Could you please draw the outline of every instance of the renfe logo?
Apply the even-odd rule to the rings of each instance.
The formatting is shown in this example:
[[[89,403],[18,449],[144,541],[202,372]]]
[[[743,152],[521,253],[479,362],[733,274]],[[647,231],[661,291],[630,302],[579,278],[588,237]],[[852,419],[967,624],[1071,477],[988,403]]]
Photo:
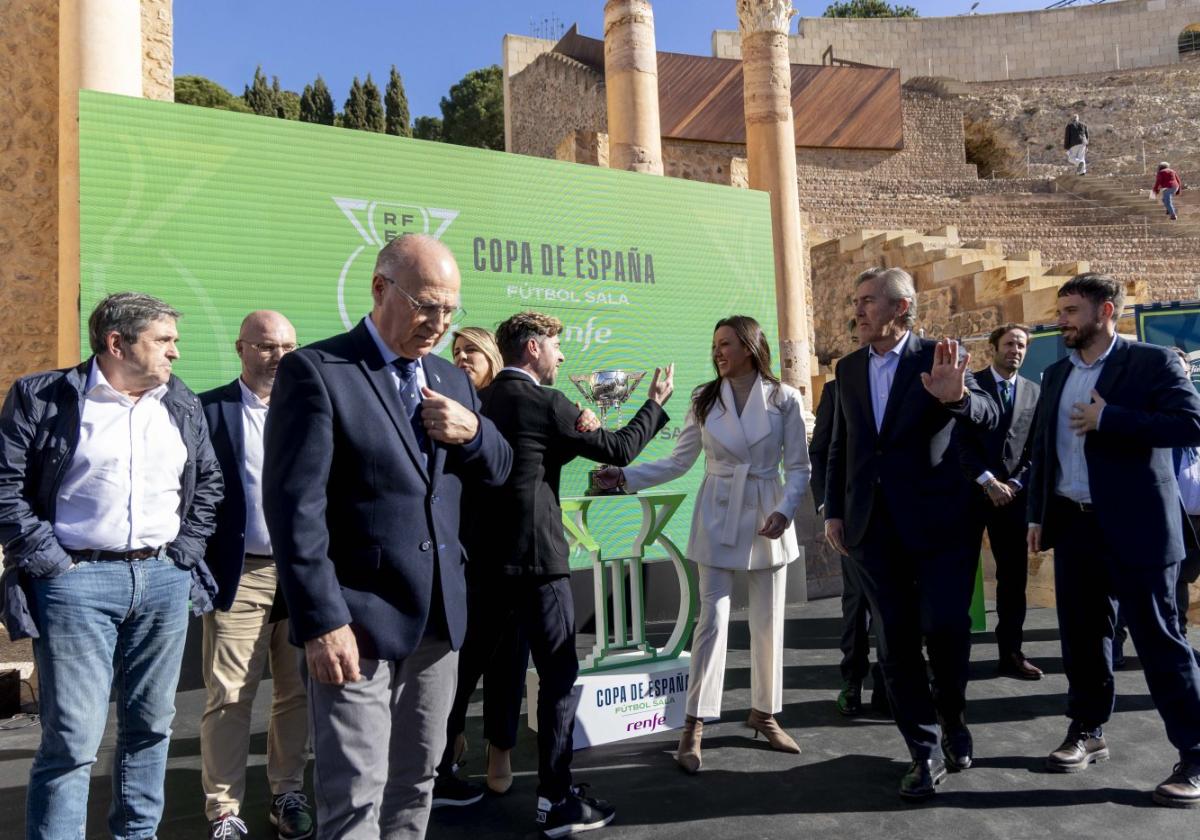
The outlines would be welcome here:
[[[666,719],[663,714],[657,713],[647,718],[643,718],[629,722],[626,728],[626,732],[643,731],[647,732],[655,730],[661,726],[666,726]]]

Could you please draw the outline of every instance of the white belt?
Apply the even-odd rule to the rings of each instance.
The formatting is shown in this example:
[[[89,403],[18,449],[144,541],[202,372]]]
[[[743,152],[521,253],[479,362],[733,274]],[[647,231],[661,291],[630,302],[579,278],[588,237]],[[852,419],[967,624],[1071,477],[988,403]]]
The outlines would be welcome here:
[[[750,464],[744,463],[733,465],[726,462],[708,461],[706,465],[706,474],[718,477],[731,479],[730,495],[729,502],[721,532],[720,543],[726,546],[734,546],[737,542],[737,529],[744,501],[744,495],[747,481],[752,478],[759,480],[778,480],[779,474],[778,467],[752,469]]]

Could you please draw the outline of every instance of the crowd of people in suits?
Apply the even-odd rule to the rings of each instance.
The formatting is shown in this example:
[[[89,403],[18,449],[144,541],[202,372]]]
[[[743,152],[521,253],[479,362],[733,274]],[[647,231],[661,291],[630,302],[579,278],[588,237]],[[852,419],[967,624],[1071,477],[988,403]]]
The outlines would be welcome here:
[[[673,453],[653,462],[636,459],[668,422],[674,365],[657,368],[645,401],[622,429],[611,431],[552,386],[563,360],[558,319],[523,311],[491,331],[461,326],[460,275],[451,251],[431,236],[402,236],[381,248],[371,277],[372,311],[348,332],[302,347],[284,314],[260,310],[245,316],[235,346],[241,369],[236,380],[197,397],[173,374],[180,312],[146,294],[118,293],[101,300],[88,320],[92,356],[76,368],[32,374],[14,383],[0,413],[0,540],[4,544],[3,619],[12,638],[33,637],[43,732],[27,791],[26,837],[57,840],[84,833],[89,781],[115,690],[118,736],[108,830],[116,837],[153,837],[162,818],[166,761],[189,608],[203,617],[202,788],[211,839],[237,840],[252,833],[242,818],[253,699],[269,665],[273,689],[266,751],[271,821],[279,838],[423,838],[432,807],[478,804],[485,788],[459,775],[468,703],[483,676],[487,790],[507,793],[528,659],[538,672],[536,829],[550,839],[607,826],[616,810],[571,776],[579,660],[558,486],[563,468],[577,457],[600,462],[599,486],[632,493],[683,476],[704,456],[686,556],[698,566],[700,610],[692,641],[686,717],[674,761],[689,775],[702,771],[704,723],[720,718],[731,599],[736,576],[745,575],[751,643],[749,727],[780,752],[801,750],[780,722],[787,566],[800,555],[793,523],[810,483],[829,544],[843,555],[842,715],[861,715],[872,633],[878,642],[870,707],[893,717],[912,760],[898,788],[905,800],[928,800],[945,777],[973,766],[966,697],[971,600],[984,531],[996,556],[999,670],[1022,680],[1043,676],[1021,649],[1028,553],[1054,548],[1069,725],[1046,768],[1071,773],[1110,756],[1102,730],[1113,710],[1113,642],[1119,618],[1131,631],[1153,698],[1180,760],[1152,796],[1162,806],[1200,807],[1200,668],[1185,635],[1186,582],[1200,566],[1190,515],[1200,513],[1200,398],[1173,353],[1116,335],[1123,290],[1111,277],[1083,273],[1059,289],[1059,323],[1071,355],[1048,367],[1040,385],[1019,375],[1030,330],[1010,323],[991,333],[992,364],[974,373],[956,341],[919,337],[913,279],[901,269],[874,269],[859,276],[853,302],[859,349],[844,357],[820,401],[811,449],[806,441],[802,395],[772,373],[769,341],[754,318],[737,314],[716,323],[710,352],[715,376],[691,394]],[[453,327],[453,363],[433,352]],[[315,802],[303,790],[310,745]]]

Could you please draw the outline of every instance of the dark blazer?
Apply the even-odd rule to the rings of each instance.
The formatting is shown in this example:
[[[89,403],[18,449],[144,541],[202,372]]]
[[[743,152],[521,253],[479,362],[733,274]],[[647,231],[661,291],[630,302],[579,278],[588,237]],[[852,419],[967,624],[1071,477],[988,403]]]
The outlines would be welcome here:
[[[931,371],[937,342],[910,333],[897,367],[882,424],[877,433],[869,387],[869,346],[864,346],[840,360],[835,371],[839,389],[828,467],[825,519],[843,519],[845,545],[856,548],[865,538],[877,491],[883,493],[901,539],[910,550],[923,550],[940,544],[963,530],[967,498],[955,448],[951,446],[956,420],[990,429],[998,424],[999,411],[995,402],[981,389],[969,371],[965,378],[968,394],[961,403],[946,407],[925,390],[918,373]]]
[[[245,460],[241,389],[236,379],[225,385],[200,394],[213,448],[225,479],[225,494],[217,510],[216,529],[207,544],[206,561],[219,586],[214,608],[227,611],[231,607],[239,586],[245,551],[246,503],[242,477],[242,467]],[[272,621],[287,617],[281,600],[277,597],[271,616]]]
[[[669,419],[660,405],[648,399],[624,428],[615,432],[602,429],[584,434],[575,429],[580,410],[557,389],[540,386],[524,374],[504,370],[480,394],[483,414],[491,420],[513,447],[513,467],[506,483],[499,489],[472,488],[467,508],[471,523],[468,547],[474,563],[485,564],[491,571],[508,575],[568,575],[568,545],[564,535],[559,497],[561,468],[577,457],[624,466],[629,464]]]
[[[825,385],[817,408],[809,450],[811,469],[810,485],[816,510],[820,513],[821,507],[825,503],[826,481],[829,449],[832,437],[837,397],[837,380],[830,380]]]
[[[1032,431],[1040,389],[1039,385],[1024,377],[1017,375],[1013,406],[1007,413],[1001,409],[1000,421],[996,429],[986,430],[964,424],[956,428],[955,437],[958,443],[960,462],[965,476],[973,484],[984,471],[990,471],[1000,482],[1015,480],[1023,487],[1027,484],[1032,445]],[[975,372],[976,382],[1000,406],[999,383],[991,367]]]
[[[1167,564],[1182,560],[1195,539],[1191,529],[1183,527],[1183,511],[1173,466],[1172,447],[1200,445],[1200,398],[1171,350],[1119,337],[1101,371],[1095,389],[1107,404],[1101,415],[1100,428],[1087,434],[1084,447],[1091,495],[1098,522],[1114,552],[1130,563]],[[1058,475],[1056,445],[1058,415],[1063,388],[1071,369],[1070,357],[1053,362],[1043,374],[1042,398],[1038,407],[1029,484],[1029,522],[1042,525],[1041,548],[1054,548],[1058,523],[1051,503]]]
[[[392,376],[363,322],[349,332],[306,346],[284,357],[278,369],[265,432],[264,485],[273,488],[263,501],[281,588],[289,610],[291,639],[296,645],[349,623],[363,657],[393,660],[404,659],[421,641],[429,618],[436,562],[448,634],[453,648],[461,646],[466,626],[465,558],[458,538],[462,486],[475,482],[498,485],[509,475],[512,451],[491,422],[481,417],[478,437],[463,446],[436,446],[426,468]],[[432,354],[422,360],[429,387],[478,412],[479,400],[465,373]]]

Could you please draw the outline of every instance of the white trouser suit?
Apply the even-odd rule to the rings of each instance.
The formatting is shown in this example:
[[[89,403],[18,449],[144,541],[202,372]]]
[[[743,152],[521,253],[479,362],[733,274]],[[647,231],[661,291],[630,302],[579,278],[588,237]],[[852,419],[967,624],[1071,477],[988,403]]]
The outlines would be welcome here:
[[[749,621],[751,636],[751,700],[753,709],[773,715],[782,709],[783,629],[787,565],[799,555],[793,526],[789,525],[780,539],[772,540],[756,535],[772,512],[780,512],[791,522],[807,487],[810,471],[800,393],[793,388],[758,378],[740,415],[736,414],[732,387],[723,381],[720,402],[714,404],[702,426],[691,410],[672,454],[665,459],[624,469],[627,489],[634,491],[669,481],[689,471],[703,449],[706,473],[696,496],[687,556],[698,565],[700,611],[692,642],[687,714],[705,719],[720,716],[726,656],[730,602],[735,572],[747,572],[749,587]]]

